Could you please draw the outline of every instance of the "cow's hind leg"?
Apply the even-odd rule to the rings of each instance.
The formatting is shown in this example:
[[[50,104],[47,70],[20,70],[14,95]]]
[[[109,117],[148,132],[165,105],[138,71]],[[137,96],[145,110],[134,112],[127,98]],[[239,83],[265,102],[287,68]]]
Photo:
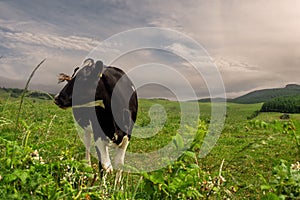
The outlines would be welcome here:
[[[116,147],[115,161],[114,161],[116,169],[117,169],[116,177],[115,181],[115,185],[121,181],[122,170],[124,163],[125,156],[126,150],[128,146],[129,142],[129,139],[127,135],[126,134],[123,138],[122,142]]]

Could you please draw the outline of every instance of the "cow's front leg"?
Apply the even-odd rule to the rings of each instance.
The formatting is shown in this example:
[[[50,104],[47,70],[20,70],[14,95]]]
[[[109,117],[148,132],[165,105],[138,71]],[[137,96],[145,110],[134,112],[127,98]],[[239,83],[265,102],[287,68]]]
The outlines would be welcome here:
[[[103,140],[100,136],[95,143],[95,145],[97,149],[98,156],[103,169],[108,173],[110,173],[114,170],[113,169],[109,155],[108,146],[108,142],[107,140]]]
[[[115,184],[118,183],[120,183],[121,180],[122,170],[124,163],[125,156],[126,150],[128,146],[129,142],[129,139],[127,135],[126,134],[123,138],[121,143],[116,147],[115,162],[115,166],[118,170],[116,174]]]

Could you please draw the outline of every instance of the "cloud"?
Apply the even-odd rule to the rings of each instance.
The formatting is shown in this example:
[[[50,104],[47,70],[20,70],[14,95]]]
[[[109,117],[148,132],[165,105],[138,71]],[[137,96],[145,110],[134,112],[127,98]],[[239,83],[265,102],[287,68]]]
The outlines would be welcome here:
[[[18,48],[18,43],[24,44],[30,46],[37,46],[35,45],[42,46],[48,48],[60,49],[85,51],[88,52],[99,44],[99,41],[86,37],[72,36],[74,35],[68,36],[61,36],[46,34],[35,33],[25,32],[20,32],[11,30],[7,27],[0,27],[0,37],[3,42],[2,45],[7,48]]]
[[[5,56],[0,61],[0,76],[10,76],[24,79],[30,72],[31,68],[39,62],[44,57],[48,58],[39,76],[33,81],[50,83],[54,82],[55,75],[61,71],[72,71],[74,66],[80,64],[83,58],[102,41],[114,34],[134,28],[146,26],[171,28],[190,36],[202,45],[213,59],[223,77],[228,94],[234,95],[261,87],[276,86],[290,82],[299,82],[300,67],[299,36],[300,32],[299,23],[300,14],[299,10],[300,2],[296,0],[291,0],[272,2],[257,0],[243,2],[234,0],[223,1],[219,0],[205,1],[194,0],[186,1],[163,1],[155,0],[151,1],[95,0],[76,1],[72,0],[60,1],[43,1],[33,0],[29,2],[18,0],[0,1],[0,55]],[[189,62],[161,52],[146,54],[137,54],[141,60],[130,56],[117,64],[129,68],[131,64],[151,61],[161,62],[173,66],[189,78],[199,93],[203,94],[203,83],[194,72]],[[193,55],[193,47],[181,41],[175,42],[167,48],[176,52],[189,53],[204,65],[211,62],[206,55]],[[164,37],[159,40],[150,42],[164,44]],[[117,48],[118,44],[109,44],[106,48]],[[127,44],[133,46],[140,43],[140,38],[136,38],[135,44]],[[126,40],[121,42],[126,44]],[[101,50],[105,52],[105,48]]]
[[[220,58],[216,58],[214,59],[214,63],[217,65],[221,72],[222,71],[236,72],[238,73],[242,72],[249,73],[258,72],[259,70],[260,69],[256,66],[250,65],[251,64],[244,62],[246,61],[241,61],[229,59],[227,58],[222,57]]]
[[[59,35],[49,32],[48,34],[44,33],[23,31],[19,30],[23,25],[35,24],[35,23],[23,21],[19,21],[15,23],[12,21],[8,21],[0,25],[0,52],[3,57],[0,61],[0,75],[6,77],[21,80],[27,79],[33,67],[41,61],[42,59],[47,58],[47,60],[41,69],[37,72],[38,76],[32,80],[35,85],[41,84],[48,85],[46,84],[52,85],[52,92],[53,90],[53,84],[56,83],[56,74],[64,70],[71,71],[74,66],[80,64],[85,55],[100,43],[99,41],[89,37],[71,35],[67,36]],[[66,68],[62,70],[62,66]]]

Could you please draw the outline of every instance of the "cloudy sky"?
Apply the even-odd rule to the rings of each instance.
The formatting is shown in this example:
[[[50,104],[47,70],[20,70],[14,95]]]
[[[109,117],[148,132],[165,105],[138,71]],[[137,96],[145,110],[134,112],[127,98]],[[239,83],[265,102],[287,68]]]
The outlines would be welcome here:
[[[215,65],[222,76],[227,96],[234,97],[256,89],[276,87],[282,87],[289,83],[299,83],[300,66],[300,1],[296,0],[275,1],[261,0],[189,0],[185,1],[157,0],[146,1],[136,0],[127,1],[123,0],[56,0],[48,1],[32,0],[28,1],[16,0],[0,0],[0,86],[15,87],[23,87],[24,81],[29,75],[34,67],[43,59],[48,58],[37,72],[31,83],[31,88],[43,90],[54,93],[58,91],[63,85],[57,85],[57,74],[61,72],[72,73],[74,66],[80,65],[84,59],[95,48],[116,34],[142,27],[156,27],[174,30],[194,40],[202,46],[210,57],[210,65],[203,64],[203,68]],[[112,63],[128,72],[139,65],[150,68],[146,63],[158,63],[152,73],[141,74],[140,79],[158,75],[166,77],[166,74],[157,72],[159,66],[169,66],[180,73],[189,81],[198,97],[207,97],[207,81],[196,72],[192,63],[167,51],[170,49],[193,54],[194,49],[187,45],[184,39],[172,38],[171,44],[164,43],[170,36],[160,36],[154,37],[146,32],[136,38],[117,42],[113,41],[105,47],[116,52],[127,42],[136,48],[147,39],[156,44],[166,45],[163,50],[139,49],[121,56]],[[161,96],[161,88],[149,87],[146,84],[140,94],[147,96]],[[170,84],[181,85],[175,78],[168,77]],[[165,90],[163,93],[173,92],[169,87],[169,91]],[[100,50],[97,58],[102,59]],[[197,56],[203,58],[204,52]],[[106,50],[102,48],[102,52],[111,52]]]

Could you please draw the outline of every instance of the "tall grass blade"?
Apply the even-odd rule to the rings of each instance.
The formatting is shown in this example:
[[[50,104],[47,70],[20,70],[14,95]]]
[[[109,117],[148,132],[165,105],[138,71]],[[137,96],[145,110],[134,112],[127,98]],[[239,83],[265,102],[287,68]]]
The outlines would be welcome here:
[[[49,123],[48,126],[46,133],[47,136],[46,135],[46,139],[49,134],[50,134],[50,130],[52,126],[53,122],[56,117],[56,114],[54,114]]]
[[[139,187],[143,179],[143,176],[141,176],[140,179],[139,179],[137,184],[134,190],[134,192],[132,196],[132,200],[133,198],[134,200],[137,193]]]
[[[26,93],[30,82],[35,73],[39,67],[43,64],[46,59],[46,58],[42,60],[34,69],[30,75],[27,81],[24,89],[22,93],[20,102],[19,106],[16,120],[15,125],[16,129],[18,128],[19,120],[24,99]],[[15,147],[16,143],[17,132],[15,130],[14,139],[15,139],[14,142],[13,148],[11,156],[10,168],[12,168],[12,162],[14,155],[15,151]]]
[[[24,89],[22,93],[20,102],[17,116],[16,121],[16,126],[18,126],[20,115],[24,99],[26,93],[30,82],[38,68],[43,64],[46,59],[46,58],[42,60],[34,69],[29,77],[27,81]]]

